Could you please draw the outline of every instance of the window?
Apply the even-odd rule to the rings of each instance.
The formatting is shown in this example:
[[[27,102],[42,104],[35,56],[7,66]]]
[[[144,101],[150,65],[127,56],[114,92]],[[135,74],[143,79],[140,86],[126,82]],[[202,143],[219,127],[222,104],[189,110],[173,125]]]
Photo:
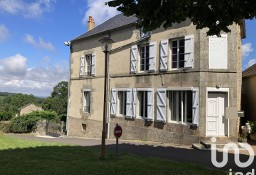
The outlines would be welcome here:
[[[124,115],[125,117],[126,113],[126,103],[127,95],[126,91],[118,91],[118,114]]]
[[[147,93],[149,92],[145,91],[139,91],[138,94],[138,100],[139,104],[138,102],[139,108],[138,106],[139,110],[139,116],[145,118],[149,117],[148,116],[147,112],[148,110],[148,97]]]
[[[149,69],[150,64],[149,61],[149,45],[144,45],[146,46],[141,46],[139,50],[140,52],[140,71],[148,71]]]
[[[171,64],[173,69],[178,68],[184,68],[185,59],[184,61],[185,53],[184,55],[185,47],[185,40],[183,39],[179,39],[181,40],[173,40],[172,43],[172,48],[171,46],[172,54],[172,64]]]
[[[90,105],[91,101],[91,91],[88,91],[84,90],[83,93],[83,112],[86,113],[90,113],[91,111],[91,103]]]
[[[95,54],[87,54],[89,55],[81,56],[80,61],[80,68],[79,77],[82,78],[86,76],[94,76],[95,74],[95,56],[96,58]]]
[[[92,55],[90,54],[91,55],[86,55],[86,70],[85,75],[91,76],[92,74]]]
[[[169,113],[171,121],[179,122],[184,123],[192,123],[192,102],[193,98],[192,95],[192,91],[168,91],[167,96],[168,94],[169,108]]]

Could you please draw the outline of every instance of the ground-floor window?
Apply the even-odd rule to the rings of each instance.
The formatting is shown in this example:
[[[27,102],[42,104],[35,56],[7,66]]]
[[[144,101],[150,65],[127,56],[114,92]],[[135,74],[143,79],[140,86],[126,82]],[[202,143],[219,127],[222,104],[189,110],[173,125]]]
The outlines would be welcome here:
[[[169,111],[167,113],[169,114],[171,121],[179,122],[184,123],[192,123],[192,91],[167,91],[168,106],[167,110]]]
[[[139,115],[140,117],[147,118],[148,116],[148,92],[146,91],[138,91],[138,103]]]
[[[126,114],[126,107],[127,93],[126,91],[118,91],[118,111],[117,113],[125,116]]]
[[[86,113],[90,113],[91,111],[91,103],[90,105],[91,101],[91,91],[85,90],[83,92],[83,112]]]

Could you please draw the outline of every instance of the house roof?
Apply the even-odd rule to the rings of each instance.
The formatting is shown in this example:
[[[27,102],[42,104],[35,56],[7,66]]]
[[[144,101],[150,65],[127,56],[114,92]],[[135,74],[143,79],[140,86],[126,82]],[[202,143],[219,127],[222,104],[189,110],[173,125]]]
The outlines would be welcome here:
[[[242,76],[244,77],[248,77],[251,76],[256,75],[256,62],[255,64],[251,66],[242,72]]]
[[[36,107],[43,108],[41,106],[35,105],[34,103],[31,103],[27,104],[17,109],[20,110],[27,107],[31,105],[38,106]]]
[[[74,41],[87,38],[95,35],[99,34],[116,29],[122,27],[132,24],[136,23],[138,19],[138,18],[134,16],[129,16],[129,17],[122,15],[124,14],[120,14],[113,17],[99,25],[89,31],[88,31],[72,40],[71,41],[71,42]]]

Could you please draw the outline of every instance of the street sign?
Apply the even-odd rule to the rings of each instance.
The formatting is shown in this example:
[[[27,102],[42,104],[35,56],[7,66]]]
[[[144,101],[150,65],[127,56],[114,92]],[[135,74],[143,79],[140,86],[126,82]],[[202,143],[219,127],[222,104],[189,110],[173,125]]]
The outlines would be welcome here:
[[[117,123],[116,126],[114,129],[114,134],[116,138],[120,138],[122,134],[122,130],[121,125],[120,127]]]

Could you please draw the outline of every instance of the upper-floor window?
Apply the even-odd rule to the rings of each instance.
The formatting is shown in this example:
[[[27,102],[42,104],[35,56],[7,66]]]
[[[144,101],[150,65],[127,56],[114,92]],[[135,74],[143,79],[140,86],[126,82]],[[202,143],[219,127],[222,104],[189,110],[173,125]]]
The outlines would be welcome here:
[[[149,69],[149,58],[150,60],[149,55],[149,45],[144,45],[146,46],[140,46],[139,50],[140,48],[140,71],[148,71]]]
[[[86,54],[88,55],[84,55],[80,57],[80,68],[79,77],[81,78],[87,76],[94,76],[95,74],[95,69],[96,65],[95,63],[96,55],[94,54]]]
[[[179,39],[181,40],[174,40],[173,39],[171,48],[172,52],[171,58],[171,64],[172,68],[183,68],[184,66],[184,60],[185,62],[184,57],[185,43],[184,39]]]
[[[145,44],[140,46],[136,45],[134,45],[131,47],[130,64],[130,69],[131,73],[143,72],[154,71],[156,70],[156,50],[157,46],[156,42],[150,42],[149,44]],[[136,68],[139,67],[138,69]]]
[[[159,61],[159,65],[160,71],[165,71],[173,69],[186,68],[193,68],[194,66],[194,37],[193,35],[189,35],[182,38],[177,38],[161,40],[160,44],[159,53],[160,51]]]

